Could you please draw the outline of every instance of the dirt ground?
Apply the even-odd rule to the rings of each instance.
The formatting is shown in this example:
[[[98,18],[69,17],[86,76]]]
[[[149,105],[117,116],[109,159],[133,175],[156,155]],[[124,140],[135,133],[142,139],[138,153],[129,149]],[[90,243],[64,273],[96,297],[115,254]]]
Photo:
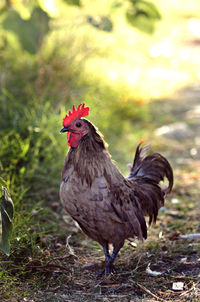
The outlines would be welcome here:
[[[166,205],[160,211],[157,224],[150,229],[148,239],[143,243],[127,243],[121,251],[116,263],[117,269],[115,273],[107,277],[97,278],[97,273],[104,264],[103,253],[98,245],[85,237],[75,229],[68,241],[65,253],[60,256],[61,245],[55,244],[48,253],[54,254],[53,261],[42,267],[33,264],[33,272],[44,273],[41,282],[51,279],[51,286],[47,289],[44,285],[44,291],[40,288],[30,301],[43,301],[45,295],[45,301],[103,301],[107,302],[116,301],[200,301],[200,175],[200,86],[195,85],[179,92],[170,99],[153,102],[151,106],[152,120],[155,125],[155,134],[151,140],[152,148],[167,156],[174,169],[175,181],[173,192],[167,199]],[[197,237],[186,238],[181,235],[197,234]],[[90,269],[83,269],[84,265],[91,265]],[[29,301],[27,297],[23,301]]]
[[[37,289],[25,277],[25,286],[21,290],[30,294],[19,300],[14,297],[9,297],[9,302],[23,301],[34,302],[38,301],[53,302],[81,302],[100,301],[109,302],[116,301],[120,302],[147,301],[200,301],[200,161],[200,86],[195,85],[179,92],[170,99],[152,102],[150,106],[152,122],[155,126],[154,136],[149,137],[148,142],[152,145],[152,149],[161,153],[168,158],[174,169],[175,183],[173,191],[167,199],[164,207],[160,210],[157,223],[149,229],[147,240],[143,243],[137,242],[133,243],[127,242],[116,260],[116,272],[110,276],[98,278],[97,274],[104,264],[104,257],[99,245],[86,237],[70,222],[69,227],[71,234],[66,241],[56,240],[51,242],[50,246],[45,252],[41,262],[29,262],[27,269],[30,273],[36,276],[41,276]],[[87,265],[91,265],[89,269],[83,269]],[[198,234],[191,238],[190,234]],[[187,235],[186,239],[183,235]]]

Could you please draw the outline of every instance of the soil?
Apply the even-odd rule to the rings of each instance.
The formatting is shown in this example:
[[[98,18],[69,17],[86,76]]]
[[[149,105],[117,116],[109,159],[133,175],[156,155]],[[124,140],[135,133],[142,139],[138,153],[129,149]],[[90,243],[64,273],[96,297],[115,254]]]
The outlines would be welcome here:
[[[60,265],[56,268],[46,266],[46,279],[49,271],[53,272],[50,277],[55,279],[51,284],[51,288],[45,290],[45,301],[137,301],[200,301],[200,238],[188,239],[182,239],[179,235],[200,233],[200,85],[195,85],[177,92],[172,98],[151,102],[150,106],[152,121],[155,127],[154,135],[150,138],[153,149],[165,155],[169,160],[174,168],[175,182],[173,191],[167,199],[165,207],[160,210],[157,224],[150,229],[148,238],[144,243],[126,244],[122,250],[116,262],[117,269],[115,273],[107,277],[97,278],[97,273],[104,265],[103,253],[97,244],[90,240],[82,237],[79,232],[70,238],[67,255],[61,260],[54,260],[54,264]],[[44,291],[39,291],[33,301],[44,301]],[[62,282],[56,283],[59,274],[63,274]],[[81,267],[92,264],[87,271]],[[73,254],[71,251],[70,244],[73,249]],[[80,236],[78,241],[76,236]]]

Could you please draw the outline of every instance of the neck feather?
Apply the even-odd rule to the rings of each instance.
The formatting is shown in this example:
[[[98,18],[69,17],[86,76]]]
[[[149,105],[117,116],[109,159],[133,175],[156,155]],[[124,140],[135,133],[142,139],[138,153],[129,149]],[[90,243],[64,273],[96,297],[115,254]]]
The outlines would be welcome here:
[[[77,148],[71,148],[66,159],[65,166],[63,170],[63,176],[67,168],[72,165],[76,171],[78,176],[81,180],[83,184],[85,180],[86,182],[90,187],[93,181],[96,177],[100,177],[104,175],[110,171],[109,175],[113,173],[113,169],[117,169],[113,163],[110,155],[106,148],[105,143],[102,137],[95,131],[90,131],[86,136],[82,138]]]

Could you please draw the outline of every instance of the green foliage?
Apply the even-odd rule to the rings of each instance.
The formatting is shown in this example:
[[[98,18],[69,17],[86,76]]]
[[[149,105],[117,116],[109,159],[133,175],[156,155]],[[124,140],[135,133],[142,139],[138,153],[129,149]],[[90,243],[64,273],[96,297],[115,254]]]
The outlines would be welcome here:
[[[13,218],[13,214],[14,208],[12,200],[6,189],[6,188],[3,187],[2,190],[2,195],[0,205],[1,214],[0,217],[0,243],[0,248],[8,257],[10,254],[10,241],[12,233],[13,226],[12,224]]]
[[[17,8],[5,9],[1,13],[2,34],[0,38],[0,139],[1,143],[0,154],[0,185],[8,187],[15,204],[11,242],[12,249],[9,257],[0,252],[0,271],[1,287],[0,300],[4,301],[13,299],[21,301],[29,298],[37,300],[38,289],[55,299],[55,294],[61,286],[61,300],[63,291],[72,291],[74,296],[68,299],[88,299],[79,297],[88,287],[88,292],[95,290],[99,292],[99,284],[94,286],[94,272],[80,274],[80,267],[90,259],[94,260],[98,257],[103,257],[98,244],[86,240],[82,234],[75,234],[73,225],[70,220],[63,222],[59,196],[60,176],[67,150],[66,137],[58,133],[62,125],[62,119],[73,104],[78,104],[84,101],[91,108],[89,119],[100,129],[109,145],[109,150],[124,174],[128,172],[126,166],[131,161],[137,144],[142,137],[152,144],[152,136],[148,138],[154,123],[157,127],[168,121],[160,109],[153,120],[149,117],[149,106],[145,99],[138,98],[135,82],[129,87],[122,81],[116,81],[106,75],[111,70],[113,61],[122,64],[137,64],[136,50],[131,54],[132,49],[125,52],[127,54],[126,63],[122,53],[126,49],[121,47],[121,41],[115,33],[116,22],[123,16],[127,8],[122,1],[111,1],[109,8],[102,13],[101,17],[97,18],[99,11],[88,11],[81,5],[81,1],[67,1],[61,19],[52,18],[39,6],[38,1],[30,1],[27,9],[31,14],[25,18]],[[145,279],[145,270],[148,262],[160,254],[165,260],[167,249],[175,253],[179,244],[168,245],[168,241],[158,241],[158,233],[154,239],[152,235],[143,247],[142,253],[136,249],[133,256],[130,250],[121,260],[123,271],[131,272],[134,278],[141,277],[141,284],[149,281],[149,276]],[[132,1],[130,21],[142,19],[141,26],[147,21],[147,31],[152,32],[155,22],[160,16],[153,5],[146,1]],[[152,228],[152,233],[162,230],[163,234],[177,231],[178,229],[187,233],[189,223],[180,219],[166,220],[167,212],[158,225]],[[116,274],[113,278],[119,278],[119,289],[112,285],[101,288],[109,294],[127,290],[120,286],[130,280],[123,274]],[[66,248],[66,237],[72,233],[72,246],[79,257],[68,255]],[[12,213],[3,206],[2,215],[10,226]],[[4,241],[8,253],[11,227],[7,228]],[[102,73],[98,68],[97,60],[108,61]],[[182,217],[189,209],[188,196],[182,206]],[[91,60],[95,68],[94,72],[90,72],[87,63]],[[142,42],[137,51],[147,51],[146,44]],[[140,84],[147,96],[149,92],[142,80]],[[143,56],[139,63],[145,69],[146,60]],[[119,69],[114,69],[114,75],[118,75]],[[106,48],[116,40],[114,46]],[[177,157],[177,146],[173,151]],[[92,302],[95,298],[96,292],[91,297]],[[69,6],[77,2],[77,7]],[[168,145],[162,148],[165,153]],[[160,142],[158,142],[155,149],[159,148]],[[46,297],[42,296],[41,301],[45,301]],[[64,273],[58,269],[64,267]],[[184,248],[187,254],[187,249],[184,242]],[[180,198],[178,190],[175,194]],[[143,39],[139,38],[134,44]],[[79,292],[77,297],[77,283]],[[90,20],[85,21],[89,15]],[[173,207],[171,203],[167,208]],[[194,201],[190,197],[190,203]]]
[[[55,203],[59,205],[59,196],[60,174],[62,169],[67,148],[65,135],[60,135],[59,131],[62,126],[62,119],[73,103],[78,104],[84,100],[91,108],[90,120],[96,124],[105,135],[105,139],[110,143],[110,150],[116,160],[122,160],[120,164],[125,170],[128,154],[127,149],[121,147],[122,142],[128,141],[133,149],[138,137],[134,135],[127,140],[124,130],[128,136],[131,131],[133,121],[143,121],[146,117],[147,106],[138,105],[133,98],[129,98],[122,106],[122,99],[125,92],[121,94],[121,88],[106,84],[103,80],[92,83],[82,73],[80,66],[84,66],[84,60],[80,59],[82,53],[75,48],[69,40],[60,49],[59,44],[47,50],[43,49],[36,58],[23,53],[15,57],[8,51],[4,50],[4,59],[10,62],[10,66],[1,61],[2,72],[6,81],[1,83],[0,104],[0,113],[4,118],[0,120],[0,137],[1,141],[0,156],[0,175],[7,183],[12,197],[15,202],[15,215],[13,223],[12,252],[9,259],[10,263],[6,262],[2,265],[1,280],[5,285],[8,293],[14,286],[14,281],[18,282],[28,274],[26,265],[31,261],[39,261],[50,247],[54,241],[60,241],[65,244],[65,238],[69,231],[63,225],[60,210],[55,211],[53,207]],[[0,260],[5,261],[4,256],[0,255]],[[33,274],[37,284],[38,276]],[[84,41],[81,48],[84,49]]]
[[[17,36],[23,49],[27,51],[32,54],[36,54],[42,45],[45,36],[49,30],[49,17],[46,12],[45,12],[39,7],[35,7],[32,12],[31,17],[27,20],[22,19],[18,12],[13,10],[8,11],[2,25],[4,29],[11,31]]]
[[[6,187],[7,185],[6,181],[1,177],[0,178],[0,185]]]
[[[155,22],[161,19],[161,15],[157,7],[152,3],[147,1],[141,0],[130,0],[131,4],[130,8],[129,9],[126,14],[127,19],[130,24],[140,30],[146,33],[151,34],[155,31]]]
[[[20,5],[9,3],[9,5],[4,4],[1,9],[0,13],[3,17],[0,21],[0,26],[4,32],[3,35],[8,42],[11,43],[12,39],[7,39],[7,32],[12,32],[19,42],[22,49],[33,55],[37,54],[42,46],[45,38],[50,30],[51,11],[45,2],[35,0],[26,5],[24,5],[22,1],[18,1]],[[155,5],[145,0],[130,0],[130,7],[126,13],[124,7],[126,7],[125,2],[112,1],[110,10],[109,10],[107,15],[98,16],[96,12],[85,17],[80,0],[63,0],[63,3],[76,7],[80,10],[80,14],[86,21],[88,23],[97,29],[107,32],[112,32],[115,24],[112,19],[113,12],[117,10],[122,11],[121,15],[125,12],[126,18],[131,25],[147,33],[152,33],[155,28],[155,21],[161,18],[159,11]],[[81,26],[85,26],[83,22]]]
[[[111,20],[109,20],[111,19],[105,16],[99,17],[88,16],[87,19],[88,23],[92,25],[94,27],[100,30],[108,32],[111,32],[113,28],[113,24]]]
[[[65,2],[70,5],[80,6],[81,4],[80,0],[62,0]]]
[[[1,46],[0,67],[1,71],[0,92],[0,111],[2,118],[0,122],[0,184],[8,187],[15,204],[15,214],[11,224],[12,214],[7,212],[6,207],[2,206],[2,217],[7,225],[3,241],[5,253],[9,254],[9,242],[10,238],[12,247],[9,259],[2,253],[0,254],[1,268],[0,277],[5,290],[4,297],[8,296],[13,291],[16,295],[16,284],[22,285],[30,281],[31,287],[38,288],[41,280],[41,272],[38,274],[31,270],[30,266],[44,265],[56,255],[48,256],[51,250],[56,252],[56,243],[64,247],[60,253],[65,253],[64,249],[66,237],[70,233],[71,221],[66,228],[63,222],[59,202],[59,195],[60,175],[67,150],[66,138],[58,133],[62,125],[62,119],[73,103],[78,104],[84,101],[91,107],[90,119],[104,133],[106,141],[110,144],[109,148],[115,160],[119,161],[120,168],[125,172],[127,163],[132,159],[130,155],[138,141],[143,134],[142,130],[132,132],[134,122],[138,122],[135,129],[148,120],[148,104],[139,104],[133,96],[129,96],[129,91],[125,87],[106,82],[104,78],[98,79],[94,77],[92,81],[85,72],[85,60],[96,55],[96,47],[87,35],[83,36],[79,34],[81,27],[74,28],[60,29],[56,20],[54,24],[56,28],[50,28],[50,17],[39,7],[34,5],[29,17],[24,20],[17,10],[5,10],[2,20],[4,31],[0,40]],[[113,25],[110,17],[101,17],[99,27],[104,31],[111,31]],[[18,38],[20,47],[16,45],[13,37]],[[19,295],[25,295],[24,288]]]

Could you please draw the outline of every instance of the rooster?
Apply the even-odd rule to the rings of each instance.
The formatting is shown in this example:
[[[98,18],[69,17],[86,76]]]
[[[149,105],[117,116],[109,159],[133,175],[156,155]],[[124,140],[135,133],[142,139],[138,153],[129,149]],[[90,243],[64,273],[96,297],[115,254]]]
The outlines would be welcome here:
[[[123,246],[126,239],[131,239],[136,237],[141,240],[147,238],[147,228],[144,216],[149,216],[149,225],[156,220],[159,208],[164,205],[164,197],[171,191],[173,184],[173,171],[168,161],[163,156],[158,153],[153,153],[146,156],[142,153],[146,150],[139,145],[136,150],[135,156],[129,176],[126,179],[120,172],[113,162],[103,139],[93,124],[89,121],[82,118],[89,114],[89,108],[82,104],[77,107],[77,110],[73,104],[73,110],[69,112],[63,120],[63,127],[60,132],[67,132],[67,142],[70,148],[66,158],[62,174],[62,180],[60,188],[60,196],[63,207],[79,225],[83,232],[102,246],[105,256],[105,268],[101,273],[109,274],[113,271],[114,267],[113,263],[119,251]],[[166,177],[168,180],[168,187],[163,190],[159,184]],[[111,255],[109,251],[109,243],[114,247]]]

